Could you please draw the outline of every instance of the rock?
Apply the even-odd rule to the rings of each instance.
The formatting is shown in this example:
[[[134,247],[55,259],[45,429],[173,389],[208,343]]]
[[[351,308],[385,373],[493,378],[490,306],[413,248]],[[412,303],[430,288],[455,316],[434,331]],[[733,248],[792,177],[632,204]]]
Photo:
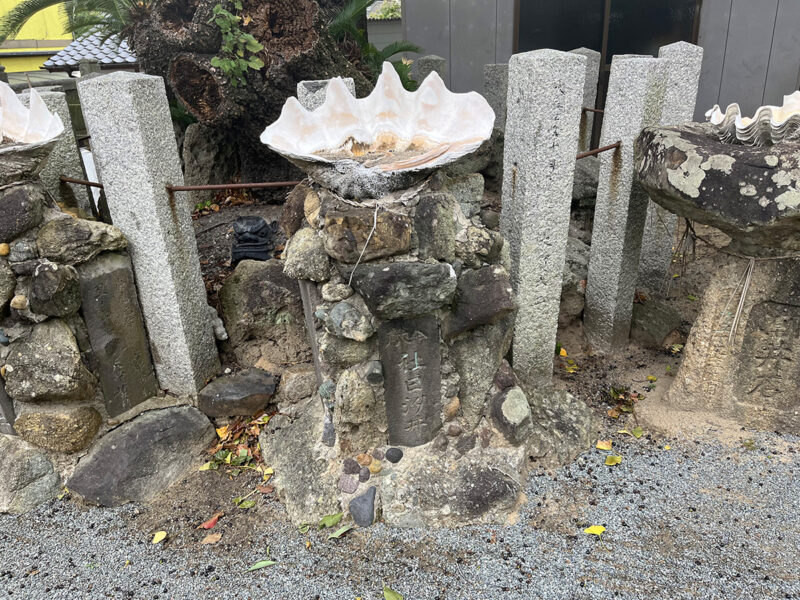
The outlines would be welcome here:
[[[421,260],[432,259],[439,260],[451,263],[455,260],[455,200],[449,193],[425,193],[420,195],[415,217],[415,230],[417,234],[419,249],[419,256]]]
[[[68,325],[62,321],[53,319],[36,325],[28,337],[15,340],[9,347],[9,351],[6,361],[6,390],[15,401],[26,402],[58,401],[65,402],[90,400],[95,390],[95,379],[83,364],[78,346]]]
[[[310,362],[311,358],[311,348],[304,321],[302,302],[297,282],[283,274],[283,262],[274,259],[265,262],[244,260],[238,264],[233,274],[227,279],[220,292],[222,315],[229,337],[229,344],[239,363],[245,365],[254,365],[261,357],[281,367],[287,365]]]
[[[302,226],[305,217],[304,210],[305,197],[310,192],[310,188],[301,182],[290,191],[283,205],[280,219],[281,227],[285,234],[287,239],[291,238]]]
[[[326,411],[324,417],[321,439],[322,444],[331,448],[335,445],[336,437],[336,429],[330,411]]]
[[[0,214],[4,215],[0,223],[0,242],[9,243],[27,231],[37,226],[42,222],[44,205],[44,191],[42,186],[36,182],[27,184],[17,185],[0,190]]]
[[[649,347],[657,349],[663,349],[668,337],[682,324],[682,317],[678,311],[665,303],[647,299],[644,303],[633,303],[631,330],[631,339]]]
[[[373,458],[379,461],[383,460],[385,455],[383,451],[378,448],[374,448],[370,453]]]
[[[503,360],[494,378],[494,385],[501,391],[507,390],[509,388],[514,387],[519,385],[519,380],[508,362]]]
[[[459,425],[455,424],[450,424],[447,430],[447,435],[451,437],[456,437],[460,436],[462,432],[462,428]]]
[[[276,401],[281,402],[287,402],[293,404],[312,396],[317,388],[317,380],[315,370],[313,366],[300,364],[288,367],[282,372],[276,396]]]
[[[564,327],[579,317],[583,312],[585,304],[585,292],[588,273],[589,258],[590,250],[588,246],[578,239],[573,237],[567,237],[565,266],[563,273],[561,298],[559,316],[559,326]]]
[[[338,468],[333,470],[328,448],[317,443],[321,436],[324,418],[324,410],[318,399],[311,398],[299,407],[299,417],[293,420],[282,414],[275,415],[263,430],[259,440],[264,462],[274,468],[274,474],[271,480],[293,524],[298,525],[311,522],[318,522],[323,516],[341,512]]]
[[[2,379],[0,376],[0,434],[17,435],[13,427],[16,417],[14,403],[5,391],[5,387]],[[2,341],[0,338],[0,347],[2,347]],[[0,335],[4,336],[0,330]]]
[[[361,467],[367,467],[371,464],[373,459],[371,455],[364,453],[360,453],[362,454],[357,455],[356,460]]]
[[[10,253],[10,247],[8,243],[0,243],[0,257],[7,257]]]
[[[110,431],[94,444],[85,457],[81,459],[67,483],[68,489],[88,502],[103,506],[118,506],[130,502],[148,502],[203,461],[201,454],[215,438],[214,428],[206,416],[193,407],[182,406],[146,412]]]
[[[216,309],[209,305],[208,308],[209,317],[214,334],[214,338],[218,341],[227,341],[229,338],[225,326]]]
[[[375,412],[376,399],[372,387],[361,377],[356,369],[349,368],[342,372],[337,384],[335,397],[336,401],[335,408],[337,419],[345,423],[358,424],[365,424],[376,419]]]
[[[592,156],[576,161],[575,166],[573,184],[572,197],[573,201],[578,201],[596,198],[599,177],[600,165],[600,161],[599,157]]]
[[[384,376],[382,363],[376,359],[375,361],[371,361],[365,364],[361,371],[363,377],[369,384],[375,386],[384,384]]]
[[[504,244],[502,236],[498,233],[485,228],[472,225],[468,225],[457,232],[455,245],[456,257],[462,260],[465,267],[477,268],[486,263],[493,264],[499,260]]]
[[[446,185],[455,200],[460,206],[463,213],[468,219],[478,214],[482,205],[484,190],[484,179],[482,175],[478,173],[473,173],[464,176],[449,180]]]
[[[532,431],[532,420],[530,407],[526,396],[520,387],[512,387],[496,395],[492,400],[490,409],[492,418],[496,427],[511,444],[518,445],[526,441]]]
[[[328,400],[332,399],[334,396],[336,388],[336,384],[331,380],[325,380],[319,387],[318,392],[321,398]]]
[[[383,319],[395,319],[406,318],[430,313],[443,305],[451,302],[457,283],[456,274],[449,264],[438,263],[432,264],[399,262],[386,264],[370,264],[360,265],[355,269],[353,277],[353,286],[364,299],[371,312]]]
[[[359,342],[334,336],[325,332],[319,337],[319,350],[321,359],[326,363],[338,368],[346,368],[365,361],[369,359],[373,354],[374,350],[374,344],[372,339],[367,342]]]
[[[81,296],[78,283],[78,273],[74,267],[67,265],[60,265],[47,261],[42,261],[37,267],[32,278],[30,286],[30,308],[34,313],[57,317],[64,317],[77,312],[81,304]]]
[[[452,421],[457,415],[459,411],[460,407],[460,401],[458,397],[452,397],[445,405],[443,411],[444,421]]]
[[[346,458],[343,462],[343,473],[349,475],[358,475],[362,467],[355,459],[351,458]]]
[[[348,506],[350,514],[356,524],[360,527],[365,528],[370,526],[375,522],[376,518],[375,504],[377,489],[375,486],[371,486],[367,491],[351,500]]]
[[[27,296],[23,294],[15,294],[12,298],[9,304],[10,308],[17,311],[25,311],[29,309],[29,300]]]
[[[442,432],[434,439],[433,444],[434,448],[440,451],[445,451],[448,446],[449,442],[448,437]]]
[[[328,282],[323,285],[321,291],[322,299],[327,302],[338,302],[346,299],[353,295],[354,291],[351,287],[343,283],[336,283]]]
[[[346,474],[342,474],[339,481],[339,488],[343,493],[348,494],[352,494],[356,492],[359,484],[358,477],[356,476]]]
[[[480,211],[480,218],[485,227],[491,230],[498,231],[500,227],[500,223],[501,213],[497,211],[490,209],[484,209]]]
[[[127,246],[127,240],[119,229],[101,222],[70,218],[51,221],[38,230],[37,243],[39,255],[58,263],[72,265],[85,262],[97,256],[100,252],[121,250]]]
[[[277,386],[277,379],[271,374],[256,368],[251,368],[242,372],[231,375],[224,375],[213,381],[199,392],[197,400],[197,408],[210,417],[237,416],[252,416],[258,411],[264,409],[274,394]]]
[[[52,464],[43,452],[16,436],[0,434],[0,455],[3,459],[0,463],[0,513],[22,514],[55,497],[61,492],[61,481]]]
[[[459,278],[452,313],[446,324],[444,333],[447,338],[477,327],[495,322],[516,310],[513,291],[507,270],[500,266],[488,266],[473,270],[464,270]]]
[[[403,452],[401,449],[392,447],[394,448],[389,448],[386,452],[385,457],[388,461],[394,464],[398,463],[403,457]]]
[[[457,452],[463,455],[467,454],[469,452],[475,448],[477,440],[477,436],[474,434],[470,434],[468,435],[459,437],[455,445]]]
[[[0,314],[4,311],[9,302],[14,296],[16,285],[16,278],[11,268],[6,260],[0,259]]]
[[[328,280],[330,273],[330,262],[323,245],[323,238],[315,231],[309,228],[305,228],[298,231],[287,243],[285,254],[284,273],[292,278],[323,282]]]
[[[355,263],[360,260],[367,261],[407,252],[410,248],[412,228],[410,217],[392,212],[379,210],[376,219],[374,210],[369,208],[351,208],[343,212],[331,211],[325,215],[323,234],[325,251],[334,259],[346,263]]]
[[[370,473],[374,475],[380,473],[382,469],[382,466],[379,460],[375,459],[374,459],[368,467]]]
[[[312,229],[316,230],[320,228],[319,216],[321,207],[321,199],[315,190],[309,189],[306,193],[304,200],[304,205],[303,209],[306,220]]]
[[[358,474],[358,479],[360,483],[364,483],[368,481],[371,477],[371,470],[367,467],[361,467]]]
[[[533,430],[525,445],[519,448],[526,448],[528,456],[533,456],[535,463],[544,468],[565,464],[571,461],[578,455],[592,446],[599,430],[595,415],[591,408],[565,391],[536,391],[526,394],[531,411]]]
[[[363,300],[358,296],[336,303],[326,314],[324,320],[325,326],[330,333],[339,337],[350,339],[360,342],[364,342],[375,333],[376,329],[371,315]]]
[[[102,418],[98,411],[91,407],[82,406],[74,408],[67,407],[26,412],[17,417],[14,427],[20,437],[37,446],[51,451],[63,453],[72,453],[80,451],[89,446],[97,433],[102,422]]]

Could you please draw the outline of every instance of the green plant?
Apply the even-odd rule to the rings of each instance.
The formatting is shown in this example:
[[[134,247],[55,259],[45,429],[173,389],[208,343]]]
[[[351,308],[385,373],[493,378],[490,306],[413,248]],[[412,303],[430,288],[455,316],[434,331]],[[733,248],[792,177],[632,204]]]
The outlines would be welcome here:
[[[398,19],[402,17],[401,3],[400,0],[386,0],[378,11],[373,14],[372,18],[381,20],[386,19]]]
[[[245,75],[249,68],[258,71],[264,67],[264,61],[256,55],[263,50],[263,46],[250,34],[243,32],[239,27],[242,17],[230,11],[222,4],[216,4],[213,9],[213,16],[209,22],[213,22],[220,30],[222,37],[222,43],[219,54],[211,59],[212,66],[219,68],[230,80],[232,86],[237,87],[245,84]],[[241,0],[234,0],[231,7],[237,12],[243,9]]]

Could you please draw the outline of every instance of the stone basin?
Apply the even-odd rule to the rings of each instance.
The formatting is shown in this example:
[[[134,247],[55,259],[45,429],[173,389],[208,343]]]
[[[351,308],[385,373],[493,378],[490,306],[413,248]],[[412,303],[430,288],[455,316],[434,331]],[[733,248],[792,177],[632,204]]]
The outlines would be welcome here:
[[[692,123],[674,127],[654,127],[643,130],[636,142],[635,159],[639,181],[655,203],[676,214],[718,228],[733,238],[732,247],[744,253],[759,256],[800,250],[800,144],[782,143],[767,147],[754,147],[729,144],[719,140],[709,125]]]

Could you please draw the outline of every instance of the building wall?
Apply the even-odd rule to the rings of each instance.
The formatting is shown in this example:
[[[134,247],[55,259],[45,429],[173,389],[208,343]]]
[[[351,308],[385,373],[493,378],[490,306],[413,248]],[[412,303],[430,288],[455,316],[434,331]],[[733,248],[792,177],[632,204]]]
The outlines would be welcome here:
[[[392,20],[368,20],[368,40],[380,50],[389,44],[394,42],[403,40],[403,28],[401,19],[396,19]]]
[[[4,66],[7,72],[17,72],[38,70],[47,59],[72,41],[72,36],[64,31],[64,22],[65,18],[59,6],[51,6],[35,15],[21,30],[15,38],[4,43],[0,48],[0,65]],[[15,6],[22,0],[0,0],[0,19]]]

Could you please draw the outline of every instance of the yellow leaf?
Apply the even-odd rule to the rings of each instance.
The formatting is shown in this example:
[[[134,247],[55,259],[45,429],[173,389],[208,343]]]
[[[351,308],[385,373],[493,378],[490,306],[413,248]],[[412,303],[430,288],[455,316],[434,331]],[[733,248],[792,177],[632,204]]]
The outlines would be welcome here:
[[[165,540],[167,536],[167,532],[165,531],[159,531],[155,533],[151,543],[153,544],[157,544]]]
[[[563,347],[560,349],[560,353],[559,353],[561,357],[567,357],[568,355],[567,351]]]
[[[308,549],[311,547],[311,543],[312,542],[308,541],[307,540],[305,544],[307,549]]]
[[[590,535],[595,535],[601,537],[606,530],[605,526],[598,525],[594,525],[584,529],[584,533]]]
[[[216,431],[217,434],[220,439],[225,439],[228,435],[228,426],[226,425],[221,428],[217,428]]]
[[[606,457],[605,462],[604,464],[608,466],[614,466],[620,464],[623,458],[619,455],[610,455]]]
[[[252,17],[249,15],[244,15],[243,18],[243,25],[245,26],[249,25],[252,20]]]
[[[207,534],[200,543],[204,545],[215,544],[221,540],[222,534],[220,533],[215,533],[211,534]]]
[[[269,467],[263,470],[265,475],[270,475],[274,474],[274,469],[271,467]]]
[[[665,445],[664,448],[664,450],[671,450],[671,446],[669,445]]]
[[[658,381],[658,376],[648,375],[646,379],[650,382],[654,382]]]
[[[212,462],[208,462],[204,464],[197,470],[202,471],[207,471],[211,470],[211,468]]]
[[[597,449],[604,450],[611,450],[612,448],[612,442],[611,438],[606,440],[598,440],[596,446]]]

